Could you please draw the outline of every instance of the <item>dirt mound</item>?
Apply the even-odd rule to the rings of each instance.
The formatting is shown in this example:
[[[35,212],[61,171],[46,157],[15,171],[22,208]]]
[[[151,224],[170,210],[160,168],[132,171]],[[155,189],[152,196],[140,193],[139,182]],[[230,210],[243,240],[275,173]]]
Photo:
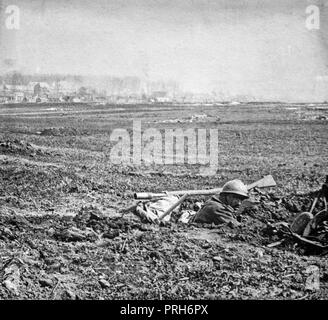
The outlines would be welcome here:
[[[42,136],[77,136],[86,134],[88,133],[84,130],[79,130],[75,128],[71,128],[63,127],[59,128],[54,127],[50,128],[47,128],[42,130],[39,134]]]
[[[240,244],[236,246],[229,242],[223,242],[220,236],[210,241],[198,235],[208,234],[208,230],[184,225],[172,225],[164,227],[142,224],[132,218],[108,218],[95,207],[81,207],[77,217],[64,217],[48,215],[36,217],[24,217],[0,214],[0,242],[1,246],[0,277],[0,299],[165,299],[196,299],[273,298],[303,298],[306,294],[304,285],[306,277],[302,272],[305,268],[306,264],[296,257],[283,252],[269,253],[262,249]],[[326,265],[321,265],[322,273],[327,271]],[[286,278],[281,278],[282,269]]]
[[[4,154],[13,155],[32,156],[49,154],[49,152],[47,152],[27,142],[21,140],[15,139],[16,140],[12,140],[0,141],[0,153]]]
[[[241,222],[241,226],[234,228],[224,227],[218,232],[232,240],[245,242],[259,246],[265,246],[274,242],[281,240],[284,235],[277,231],[272,232],[272,225],[283,223],[286,225],[291,225],[297,215],[302,212],[309,211],[311,205],[314,199],[315,193],[300,195],[292,195],[282,198],[278,198],[273,195],[269,195],[261,196],[261,203],[253,208],[246,208],[242,214],[237,217],[237,220]],[[303,255],[321,254],[323,250],[317,250],[314,248],[309,248],[301,243],[296,247],[295,242],[290,236],[286,241],[279,246],[280,249],[287,250]],[[325,222],[318,227],[318,233],[321,234],[320,239],[323,245],[328,244],[328,239],[327,228],[325,228]],[[313,212],[316,213],[324,209],[324,203],[321,199]]]
[[[309,211],[315,197],[315,193],[314,192],[306,194],[289,195],[285,197],[279,197],[272,193],[270,194],[266,194],[262,192],[255,191],[252,195],[253,198],[259,202],[259,204],[251,208],[246,208],[236,219],[242,224],[238,227],[231,228],[224,226],[219,228],[218,232],[226,236],[230,239],[251,243],[255,245],[266,245],[275,239],[266,233],[266,228],[268,224],[273,224],[283,222],[291,224],[299,213]],[[195,206],[196,202],[189,199],[182,206],[183,210],[195,210]],[[313,212],[315,214],[324,209],[324,202],[319,200]],[[217,226],[211,225],[202,225],[203,227],[210,228],[217,228]]]
[[[22,209],[33,208],[37,208],[46,210],[53,207],[54,204],[58,204],[58,201],[64,201],[66,196],[74,194],[78,192],[83,194],[93,190],[99,187],[97,183],[75,173],[69,170],[55,167],[41,167],[30,165],[26,165],[18,167],[14,164],[9,163],[0,167],[0,205],[4,205]]]

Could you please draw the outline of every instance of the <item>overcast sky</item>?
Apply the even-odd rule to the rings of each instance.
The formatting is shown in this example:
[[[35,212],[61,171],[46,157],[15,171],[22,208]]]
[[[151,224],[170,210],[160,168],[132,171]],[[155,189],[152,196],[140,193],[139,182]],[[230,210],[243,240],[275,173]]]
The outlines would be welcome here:
[[[328,76],[327,42],[328,34],[328,1],[292,0],[146,0],[55,0],[2,0],[4,6],[15,3],[21,10],[21,28],[16,34],[15,44],[20,68],[24,72],[85,74],[100,75],[135,75],[145,79],[169,79],[179,81],[184,89],[199,92],[221,91],[232,95],[241,94],[270,99],[312,100],[328,98],[327,84],[322,81],[314,81],[318,77]],[[312,4],[320,5],[321,29],[309,31],[306,27],[306,7]]]

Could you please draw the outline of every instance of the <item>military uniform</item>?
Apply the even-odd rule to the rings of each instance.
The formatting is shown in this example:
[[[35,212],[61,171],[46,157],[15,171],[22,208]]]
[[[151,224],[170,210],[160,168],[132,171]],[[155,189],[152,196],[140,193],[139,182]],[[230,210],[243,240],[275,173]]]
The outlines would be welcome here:
[[[206,201],[204,205],[195,215],[190,222],[201,223],[213,223],[219,225],[224,224],[228,224],[239,225],[240,223],[235,219],[234,214],[234,209],[230,206],[225,204],[220,200],[218,194]]]

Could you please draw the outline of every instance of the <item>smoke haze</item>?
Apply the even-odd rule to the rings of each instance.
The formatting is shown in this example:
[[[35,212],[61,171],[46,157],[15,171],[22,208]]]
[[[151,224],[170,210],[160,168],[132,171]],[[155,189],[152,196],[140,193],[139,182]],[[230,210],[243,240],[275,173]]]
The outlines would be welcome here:
[[[21,9],[21,25],[19,31],[10,31],[2,29],[1,49],[0,55],[14,55],[17,60],[17,68],[24,73],[43,73],[89,75],[135,76],[145,80],[171,80],[179,82],[184,90],[196,93],[216,93],[226,97],[243,96],[260,100],[307,101],[321,101],[328,100],[328,59],[328,5],[322,1],[277,0],[273,3],[268,0],[233,1],[223,0],[184,0],[178,1],[168,0],[110,1],[106,0],[85,1],[77,0],[53,1],[49,0],[15,1],[3,0],[1,5],[15,4]],[[320,7],[320,30],[310,30],[306,28],[306,7],[314,4]]]

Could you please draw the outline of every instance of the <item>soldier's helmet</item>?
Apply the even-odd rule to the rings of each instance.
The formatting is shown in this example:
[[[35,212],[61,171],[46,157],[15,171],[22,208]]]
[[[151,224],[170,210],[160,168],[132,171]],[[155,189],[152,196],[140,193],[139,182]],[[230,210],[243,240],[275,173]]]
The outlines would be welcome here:
[[[226,194],[236,194],[241,196],[245,198],[248,198],[248,190],[244,183],[240,180],[239,179],[235,179],[228,182],[223,186],[221,193]]]

